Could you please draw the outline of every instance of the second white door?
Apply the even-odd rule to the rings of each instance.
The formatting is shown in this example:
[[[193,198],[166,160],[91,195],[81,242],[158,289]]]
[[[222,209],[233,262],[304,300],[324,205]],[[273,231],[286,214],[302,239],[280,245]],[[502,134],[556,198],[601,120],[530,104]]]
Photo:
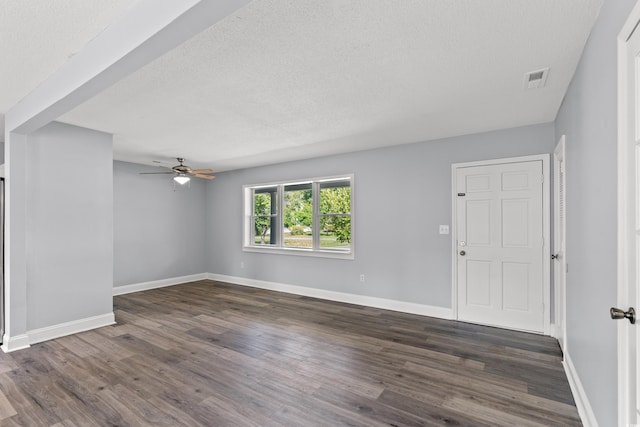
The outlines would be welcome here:
[[[467,167],[457,167],[456,172],[456,215],[457,311],[459,320],[529,331],[544,332],[543,227],[543,172],[541,160],[531,161]]]

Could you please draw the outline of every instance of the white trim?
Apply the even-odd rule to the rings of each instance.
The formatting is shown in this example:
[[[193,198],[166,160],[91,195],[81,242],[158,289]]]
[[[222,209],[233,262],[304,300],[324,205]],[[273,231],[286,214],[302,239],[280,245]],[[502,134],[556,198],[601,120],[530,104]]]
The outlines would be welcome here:
[[[556,331],[552,336],[558,339],[562,351],[566,352],[568,348],[566,333],[566,223],[567,214],[566,209],[566,136],[562,135],[558,141],[554,151],[554,176],[553,180],[554,196],[553,214],[554,232],[553,238],[554,248],[554,253],[558,254],[559,249],[555,245],[560,241],[564,241],[564,249],[561,260],[554,263],[554,292],[555,298],[554,302],[555,313],[554,320]],[[560,215],[560,199],[559,188],[562,183],[564,190],[564,226],[562,236],[559,231]],[[563,183],[560,182],[561,171],[560,170],[560,162],[562,162],[563,174]],[[557,286],[562,283],[562,287]],[[562,305],[558,303],[561,301]]]
[[[252,279],[241,277],[209,273],[206,276],[211,280],[275,291],[316,298],[327,300],[377,308],[450,320],[452,319],[452,312],[450,308],[440,307],[401,301],[361,295],[339,292],[307,287]]]
[[[597,427],[598,425],[596,418],[588,398],[569,354],[565,352],[564,357],[563,365],[576,405],[582,422],[585,427]]]
[[[628,89],[627,80],[627,45],[626,40],[634,28],[626,28],[634,13],[636,6],[632,12],[618,37],[617,55],[618,59],[618,110],[617,177],[617,198],[618,202],[617,211],[617,292],[616,307],[624,307],[629,301],[628,297],[627,284],[629,280],[628,267],[628,253],[626,241],[626,236],[629,231],[627,225],[627,217],[628,205],[627,196],[628,188],[627,177],[629,173],[627,163],[626,133],[628,112],[627,103],[627,93]],[[630,414],[630,400],[629,393],[630,385],[629,358],[630,344],[628,340],[628,330],[624,322],[617,322],[617,380],[618,388],[617,392],[618,418],[618,423],[628,423]]]
[[[451,230],[451,246],[450,250],[451,254],[451,268],[452,272],[451,276],[452,280],[451,289],[452,319],[458,320],[458,297],[457,282],[458,284],[457,275],[457,228],[457,169],[456,164],[451,164],[451,172],[452,176],[451,181],[452,185],[451,189],[452,195],[451,199],[452,205],[451,211],[452,213],[450,232]]]
[[[629,184],[634,181],[634,171],[629,169],[628,143],[627,135],[629,110],[628,106],[630,91],[628,83],[632,76],[628,76],[627,68],[629,59],[627,54],[628,46],[627,41],[636,30],[636,25],[640,20],[640,3],[638,1],[630,13],[617,38],[618,95],[617,100],[618,122],[617,165],[618,175],[617,240],[617,307],[626,307],[636,302],[631,299],[629,286],[630,280],[630,269],[635,257],[629,254],[627,236],[634,235],[635,231],[629,226],[632,222],[628,197],[629,191]],[[635,413],[634,400],[636,375],[630,364],[635,362],[630,359],[631,346],[629,339],[629,325],[624,322],[617,322],[617,375],[618,425],[624,425],[636,420],[630,420],[632,412]]]
[[[3,343],[1,347],[2,351],[6,353],[28,348],[30,347],[29,339],[28,335],[24,334],[15,336],[8,336],[6,333],[3,337]]]
[[[543,303],[543,315],[544,321],[542,333],[545,335],[551,335],[550,308],[550,282],[551,278],[550,273],[550,221],[551,217],[550,200],[550,154],[535,155],[460,163],[454,163],[451,165],[452,171],[452,217],[451,221],[452,227],[452,245],[451,249],[452,257],[452,319],[458,319],[457,276],[456,256],[457,246],[456,242],[457,222],[457,205],[456,201],[457,193],[456,169],[464,167],[482,166],[537,161],[542,161],[543,175],[543,192],[542,196],[543,210],[543,287],[544,296]]]
[[[186,283],[206,279],[253,287],[304,296],[377,308],[450,320],[453,319],[451,308],[434,306],[368,296],[326,290],[295,285],[264,281],[235,276],[230,276],[211,273],[203,273],[135,284],[117,287],[113,288],[113,296],[119,295]]]
[[[243,252],[247,252],[286,255],[353,260],[355,259],[355,243],[356,239],[354,222],[355,214],[355,173],[349,173],[330,176],[280,181],[253,185],[243,185],[243,225],[242,248]],[[305,183],[312,184],[313,204],[313,221],[319,221],[319,183],[335,181],[349,180],[351,192],[351,207],[350,211],[351,227],[351,242],[348,250],[333,249],[320,249],[319,230],[317,226],[313,231],[313,248],[292,248],[283,246],[283,226],[284,186]],[[256,189],[277,187],[279,209],[276,217],[279,223],[280,233],[277,246],[263,245],[255,245],[252,241],[254,237],[251,225],[251,219],[253,206],[252,191]]]
[[[28,331],[27,335],[30,344],[34,344],[45,341],[90,330],[115,324],[115,317],[113,312],[86,318]]]
[[[543,229],[543,271],[544,305],[544,335],[550,335],[551,313],[551,277],[550,256],[551,252],[550,248],[551,238],[550,226],[551,218],[551,212],[550,189],[551,185],[550,174],[550,154],[541,155],[543,170]]]
[[[318,250],[309,249],[295,248],[259,246],[244,246],[242,250],[245,252],[249,252],[271,254],[302,256],[322,258],[326,258],[350,260],[354,260],[355,258],[353,247],[353,237],[352,240],[352,249],[348,251],[332,250],[334,251],[317,249]]]
[[[494,159],[477,161],[456,163],[452,163],[452,168],[468,167],[481,166],[488,166],[502,164],[518,163],[536,161],[540,160],[545,161],[549,160],[549,153],[544,153],[542,154],[532,155],[515,157]]]
[[[131,293],[174,285],[179,284],[207,279],[207,273],[201,273],[199,274],[195,274],[158,280],[127,285],[114,287],[113,290],[113,296],[121,295]]]

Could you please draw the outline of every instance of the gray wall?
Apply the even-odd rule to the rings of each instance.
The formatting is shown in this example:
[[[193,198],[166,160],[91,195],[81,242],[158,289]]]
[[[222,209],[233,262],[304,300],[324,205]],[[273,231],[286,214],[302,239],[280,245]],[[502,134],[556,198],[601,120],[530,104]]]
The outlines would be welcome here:
[[[617,53],[616,38],[635,1],[631,0],[604,1],[600,15],[592,32],[575,75],[556,120],[556,139],[566,133],[567,260],[569,267],[567,278],[567,348],[600,425],[616,425],[617,413],[617,359],[616,324],[608,319],[608,309],[616,304],[617,250]]]
[[[115,254],[114,267],[114,287],[207,272],[205,234],[204,233],[206,215],[205,192],[205,181],[193,178],[189,187],[176,186],[175,190],[169,175],[140,175],[139,172],[158,172],[161,168],[116,161],[113,164],[114,188],[114,214],[115,228],[113,241]]]
[[[31,330],[112,312],[113,212],[112,135],[58,123],[51,123],[28,137],[27,156],[28,181],[27,188],[27,328]]]
[[[208,272],[383,298],[451,308],[451,235],[438,235],[438,224],[451,224],[451,163],[538,154],[552,152],[554,143],[553,123],[545,124],[394,147],[221,173],[207,188],[207,213]],[[242,185],[334,175],[355,172],[354,214],[355,238],[355,260],[342,260],[242,252]],[[366,282],[359,283],[359,274],[366,274]],[[245,269],[240,268],[240,262],[245,262]]]

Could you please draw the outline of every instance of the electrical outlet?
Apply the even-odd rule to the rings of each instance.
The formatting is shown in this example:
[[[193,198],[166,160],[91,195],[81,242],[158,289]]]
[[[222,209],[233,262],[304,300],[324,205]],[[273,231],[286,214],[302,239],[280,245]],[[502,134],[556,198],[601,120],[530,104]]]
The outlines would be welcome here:
[[[360,276],[360,282],[365,282],[365,276],[366,275],[362,274]]]
[[[449,234],[449,225],[440,225],[439,228],[439,234]]]
[[[240,263],[240,268],[243,269],[245,268],[245,264],[242,260]]]

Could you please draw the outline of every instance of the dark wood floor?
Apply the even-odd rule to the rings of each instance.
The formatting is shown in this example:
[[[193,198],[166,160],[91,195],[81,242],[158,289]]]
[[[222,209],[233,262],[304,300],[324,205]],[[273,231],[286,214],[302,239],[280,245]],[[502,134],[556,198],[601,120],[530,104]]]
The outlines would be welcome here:
[[[38,344],[29,349],[0,355],[0,426],[336,426],[398,426],[459,425],[488,426],[581,425],[561,363],[561,356],[556,340],[546,337],[326,301],[208,281],[199,282],[115,297],[114,301],[117,325]]]

